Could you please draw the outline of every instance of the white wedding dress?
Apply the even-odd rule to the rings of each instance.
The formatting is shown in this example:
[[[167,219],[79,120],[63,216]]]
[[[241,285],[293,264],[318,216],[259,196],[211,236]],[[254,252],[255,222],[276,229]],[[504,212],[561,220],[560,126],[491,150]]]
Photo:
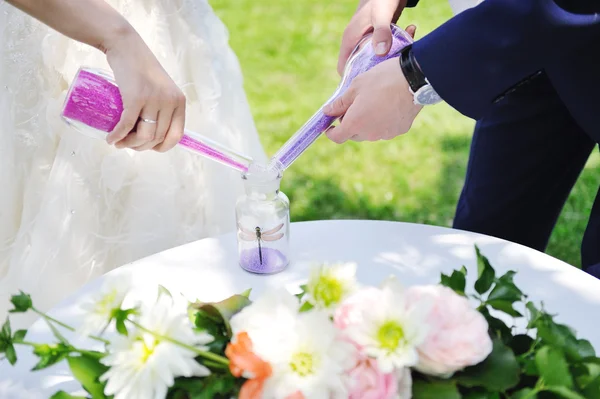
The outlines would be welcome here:
[[[45,311],[88,281],[122,265],[165,249],[234,229],[234,201],[243,188],[238,172],[177,148],[165,154],[114,149],[103,141],[85,137],[67,127],[59,116],[66,91],[79,67],[83,65],[109,69],[102,52],[66,38],[0,0],[0,325],[6,317],[10,295],[22,290],[31,294],[37,307]],[[261,161],[266,160],[243,92],[241,71],[236,57],[228,45],[228,32],[205,0],[109,0],[135,27],[188,98],[187,127]],[[31,319],[21,319],[25,325]]]

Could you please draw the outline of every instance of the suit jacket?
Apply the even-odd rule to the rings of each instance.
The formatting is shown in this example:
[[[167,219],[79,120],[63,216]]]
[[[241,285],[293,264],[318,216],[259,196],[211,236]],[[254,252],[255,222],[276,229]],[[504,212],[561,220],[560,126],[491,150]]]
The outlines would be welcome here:
[[[456,16],[414,44],[415,57],[431,84],[446,102],[463,114],[476,119],[483,117],[491,108],[494,103],[500,101],[517,87],[538,74],[546,73],[560,97],[580,126],[600,142],[600,0],[485,0],[483,3]]]

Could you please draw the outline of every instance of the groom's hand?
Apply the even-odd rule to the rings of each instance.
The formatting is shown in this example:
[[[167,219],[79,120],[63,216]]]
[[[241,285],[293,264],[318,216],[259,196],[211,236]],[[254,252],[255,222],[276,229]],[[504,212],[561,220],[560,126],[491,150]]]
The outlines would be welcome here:
[[[398,58],[393,58],[383,62],[355,78],[350,86],[343,95],[327,106],[324,111],[329,116],[343,116],[341,123],[337,126],[328,130],[326,134],[333,141],[340,144],[350,139],[356,141],[366,141],[389,140],[408,131],[422,107],[414,104],[414,99],[404,75],[400,67]]]
[[[395,23],[399,18],[403,10],[407,3],[407,0],[360,0],[358,8],[344,32],[338,62],[338,73],[342,76],[344,69],[345,63],[355,47],[365,34],[373,28],[373,45],[377,54],[382,55],[386,55],[391,48],[392,38],[390,23]]]

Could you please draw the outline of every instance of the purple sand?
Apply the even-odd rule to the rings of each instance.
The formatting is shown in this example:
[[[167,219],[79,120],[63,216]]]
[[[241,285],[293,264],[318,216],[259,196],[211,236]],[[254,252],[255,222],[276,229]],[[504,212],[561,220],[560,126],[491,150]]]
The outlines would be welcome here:
[[[178,144],[196,152],[204,154],[209,157],[217,161],[232,167],[242,172],[248,172],[248,166],[240,163],[220,152],[210,147],[205,144],[195,140],[188,136],[184,135]]]
[[[254,248],[242,250],[239,254],[239,262],[241,267],[247,271],[254,273],[265,274],[277,273],[283,270],[289,262],[286,256],[281,252],[273,248],[263,247],[262,250],[262,264],[261,262],[258,247]]]
[[[81,70],[73,83],[63,111],[63,117],[80,122],[95,129],[105,132],[111,132],[119,121],[123,112],[123,103],[118,87],[109,80],[104,77],[85,70]],[[185,134],[178,144],[188,149],[206,156],[216,161],[234,168],[242,172],[246,172],[248,167],[223,153]]]
[[[327,116],[323,112],[324,105],[310,119],[282,148],[273,158],[278,161],[286,168],[290,166],[317,138],[335,122],[339,118]],[[406,32],[396,26],[392,26],[393,39],[392,46],[388,55],[382,57],[375,54],[371,43],[366,44],[358,54],[357,58],[352,62],[352,69],[348,70],[335,97],[329,100],[332,101],[344,94],[354,78],[384,61],[397,56],[401,50],[413,41]]]
[[[108,132],[112,131],[120,119],[123,109],[122,99],[119,90],[117,86],[103,77],[87,71],[81,70],[72,85],[69,97],[67,98],[63,113],[64,117],[74,120],[101,131]]]

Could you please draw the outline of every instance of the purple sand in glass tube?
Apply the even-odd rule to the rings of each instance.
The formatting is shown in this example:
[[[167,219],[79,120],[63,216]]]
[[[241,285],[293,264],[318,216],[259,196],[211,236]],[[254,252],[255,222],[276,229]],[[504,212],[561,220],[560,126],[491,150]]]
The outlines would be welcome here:
[[[369,70],[380,63],[390,58],[397,57],[402,49],[414,41],[409,34],[395,25],[391,25],[393,37],[392,46],[388,55],[382,57],[375,54],[370,38],[371,34],[364,37],[362,41],[358,44],[346,65],[343,78],[335,93],[281,148],[271,159],[270,167],[282,171],[288,168],[319,136],[331,126],[339,118],[326,116],[323,112],[324,106],[335,100],[345,92],[355,77]]]
[[[66,99],[62,114],[63,118],[72,126],[84,133],[93,133],[97,138],[113,130],[119,121],[123,110],[122,99],[118,87],[109,73],[86,68],[81,68],[74,80]],[[185,129],[185,133],[178,144],[184,148],[242,172],[247,172],[249,166],[252,162],[252,158],[235,152],[197,133]]]

